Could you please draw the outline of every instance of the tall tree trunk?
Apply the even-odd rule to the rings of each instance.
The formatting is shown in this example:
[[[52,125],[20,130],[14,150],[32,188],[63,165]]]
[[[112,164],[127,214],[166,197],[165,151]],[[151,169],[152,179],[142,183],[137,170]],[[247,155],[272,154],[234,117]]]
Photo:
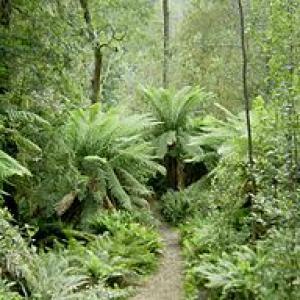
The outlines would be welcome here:
[[[102,64],[103,54],[102,54],[100,45],[96,45],[95,47],[94,54],[95,60],[94,69],[94,73],[92,81],[92,87],[93,91],[92,98],[92,103],[97,103],[100,101],[101,87],[101,80],[102,68]]]
[[[256,184],[253,172],[254,161],[253,158],[252,127],[251,129],[250,106],[250,102],[248,92],[247,72],[248,70],[248,61],[246,48],[245,31],[245,25],[244,12],[243,7],[242,0],[237,0],[238,4],[240,20],[240,31],[241,43],[242,65],[242,70],[243,92],[244,102],[245,108],[246,124],[247,130],[248,152],[248,158],[249,172],[248,176],[247,181],[244,186],[246,195],[246,200],[243,207],[246,208],[252,209],[254,204],[253,202],[256,192]],[[252,225],[252,237],[255,241],[257,233],[257,224],[255,221]]]
[[[169,69],[170,49],[170,21],[169,4],[169,0],[163,0],[163,10],[164,30],[164,47],[163,68],[163,75],[162,73],[163,81],[163,86],[164,88],[168,88],[169,84]]]
[[[88,5],[88,0],[80,0],[80,4],[82,8],[84,16],[85,21],[88,29],[89,38],[92,45],[96,45],[94,47],[94,69],[93,76],[91,81],[92,85],[92,91],[91,102],[96,103],[101,100],[100,99],[101,76],[102,67],[103,55],[101,51],[101,47],[100,43],[97,39],[97,36],[93,27],[92,20]]]
[[[244,13],[243,9],[242,0],[237,0],[238,2],[239,11],[240,19],[240,35],[241,39],[242,59],[242,73],[243,89],[244,103],[245,107],[246,123],[247,130],[248,146],[248,161],[250,166],[252,167],[254,162],[253,159],[253,150],[252,133],[250,113],[250,102],[248,92],[247,74],[248,70],[248,63],[246,47],[245,32],[245,26]]]
[[[293,152],[294,158],[294,164],[293,169],[297,169],[293,171],[298,171],[298,139],[297,132],[296,128],[300,128],[298,126],[298,118],[296,110],[295,95],[294,89],[295,67],[295,59],[294,54],[295,56],[294,38],[294,34],[295,28],[294,30],[295,22],[295,17],[297,5],[294,0],[289,1],[289,7],[288,7],[290,19],[290,36],[289,40],[290,46],[290,59],[289,57],[290,63],[289,61],[290,69],[290,89],[291,93],[290,98],[291,98],[293,129],[293,138],[294,154]]]

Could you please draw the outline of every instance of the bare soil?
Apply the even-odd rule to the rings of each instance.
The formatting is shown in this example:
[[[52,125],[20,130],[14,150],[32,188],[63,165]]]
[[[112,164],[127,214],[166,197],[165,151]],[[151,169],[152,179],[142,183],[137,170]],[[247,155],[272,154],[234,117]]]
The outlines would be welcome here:
[[[161,236],[162,236],[165,246],[161,260],[160,266],[156,274],[155,274],[142,286],[137,290],[137,295],[131,299],[134,300],[183,300],[183,289],[182,285],[183,279],[182,275],[183,271],[183,263],[180,252],[181,254],[179,243],[179,235],[177,231],[171,228],[167,225],[162,223],[160,227]]]

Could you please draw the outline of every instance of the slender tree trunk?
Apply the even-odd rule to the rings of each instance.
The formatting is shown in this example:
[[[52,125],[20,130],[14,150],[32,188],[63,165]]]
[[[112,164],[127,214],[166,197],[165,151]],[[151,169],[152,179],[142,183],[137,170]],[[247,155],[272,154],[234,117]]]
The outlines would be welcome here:
[[[163,10],[164,30],[164,47],[163,68],[163,75],[162,73],[163,81],[163,86],[164,88],[168,88],[169,84],[169,69],[170,49],[170,21],[169,4],[169,0],[163,0]]]
[[[241,38],[242,58],[243,63],[242,66],[242,71],[243,91],[245,108],[246,122],[247,129],[248,147],[248,161],[250,166],[253,166],[254,163],[253,158],[253,153],[252,130],[251,126],[250,107],[250,102],[248,92],[248,84],[247,80],[248,64],[245,35],[245,24],[243,7],[242,0],[237,0],[238,2],[239,11],[240,19],[240,34]]]
[[[102,54],[100,45],[98,45],[95,47],[94,54],[95,60],[94,69],[94,73],[92,83],[93,94],[92,95],[92,103],[97,103],[100,101],[101,87],[101,82],[102,66],[103,54]]]
[[[92,90],[91,101],[92,103],[96,103],[100,101],[101,74],[102,68],[103,54],[102,54],[100,42],[97,40],[97,36],[93,27],[92,20],[88,5],[88,0],[80,0],[80,4],[82,8],[84,16],[85,21],[88,29],[89,37],[91,44],[94,44],[94,70],[92,80],[91,79],[92,85]]]
[[[297,171],[298,161],[298,138],[296,128],[298,128],[298,118],[296,110],[295,96],[294,87],[295,63],[294,52],[294,26],[295,22],[296,4],[293,0],[291,0],[288,7],[290,19],[290,38],[289,36],[290,42],[289,40],[290,46],[290,56],[289,60],[290,70],[290,100],[292,108],[292,121],[293,130],[292,132],[293,138],[294,154],[293,152],[294,158],[294,164],[293,168]]]

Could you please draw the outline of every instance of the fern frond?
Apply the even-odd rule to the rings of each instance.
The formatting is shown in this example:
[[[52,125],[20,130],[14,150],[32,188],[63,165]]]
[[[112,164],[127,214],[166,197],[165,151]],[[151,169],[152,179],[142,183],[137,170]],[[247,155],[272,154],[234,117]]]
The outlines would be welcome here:
[[[112,194],[118,201],[123,208],[131,210],[131,203],[129,195],[126,192],[119,180],[115,172],[111,166],[107,164],[106,167],[107,174],[106,172],[108,182],[108,186]]]
[[[151,191],[142,183],[137,179],[129,172],[126,170],[122,168],[118,168],[120,169],[117,169],[117,172],[120,178],[120,179],[123,183],[125,189],[131,194],[139,196],[147,196],[151,195]]]
[[[35,123],[44,126],[50,126],[50,123],[46,120],[40,116],[32,112],[27,111],[23,111],[11,109],[8,109],[5,111],[8,116],[9,120],[14,123]]]
[[[17,161],[1,150],[0,151],[0,181],[2,181],[7,178],[14,175],[20,175],[18,176],[28,175],[30,176],[31,174],[29,170],[18,163]]]
[[[17,132],[15,132],[12,137],[12,138],[16,143],[19,149],[23,149],[21,150],[24,151],[28,153],[41,153],[42,151],[40,147],[36,144],[22,135]]]
[[[168,131],[163,133],[156,138],[156,142],[155,142],[157,150],[156,153],[157,153],[157,157],[162,158],[167,154],[168,150],[168,146],[170,146],[174,144],[176,144],[177,140],[176,132],[174,131]]]

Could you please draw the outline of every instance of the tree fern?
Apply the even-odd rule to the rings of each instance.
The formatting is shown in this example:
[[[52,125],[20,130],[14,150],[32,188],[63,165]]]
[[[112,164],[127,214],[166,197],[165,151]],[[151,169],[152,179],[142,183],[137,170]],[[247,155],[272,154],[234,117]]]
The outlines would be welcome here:
[[[190,134],[192,129],[191,118],[197,113],[197,109],[201,109],[201,104],[207,96],[209,95],[198,88],[186,87],[176,93],[169,90],[157,89],[145,89],[145,101],[148,106],[149,113],[153,116],[158,125],[154,128],[153,133],[156,142],[154,146],[158,146],[158,153],[161,158],[168,152],[168,146],[178,143],[180,136],[185,136]],[[180,153],[185,150],[180,148]],[[184,145],[177,145],[183,148],[184,148]]]
[[[69,119],[61,130],[58,138],[62,139],[64,147],[71,153],[74,160],[74,164],[80,173],[89,177],[89,181],[88,186],[94,186],[94,191],[89,187],[90,192],[99,194],[103,197],[108,197],[119,206],[129,209],[131,208],[131,197],[146,197],[150,192],[145,184],[149,177],[158,172],[164,172],[164,168],[154,161],[154,150],[152,145],[144,140],[144,129],[155,126],[156,122],[150,115],[128,116],[124,115],[120,109],[112,109],[105,113],[101,110],[100,105],[96,104],[85,110],[81,109],[77,110],[71,113]],[[95,190],[95,182],[99,183]]]
[[[149,112],[157,123],[157,126],[152,131],[153,143],[156,149],[156,154],[160,159],[164,159],[167,170],[167,178],[169,186],[177,189],[183,176],[181,166],[184,162],[185,155],[190,151],[189,142],[190,136],[194,128],[193,127],[192,119],[199,111],[203,102],[208,96],[208,94],[198,88],[186,87],[177,92],[163,89],[147,89],[144,91],[145,99]]]

